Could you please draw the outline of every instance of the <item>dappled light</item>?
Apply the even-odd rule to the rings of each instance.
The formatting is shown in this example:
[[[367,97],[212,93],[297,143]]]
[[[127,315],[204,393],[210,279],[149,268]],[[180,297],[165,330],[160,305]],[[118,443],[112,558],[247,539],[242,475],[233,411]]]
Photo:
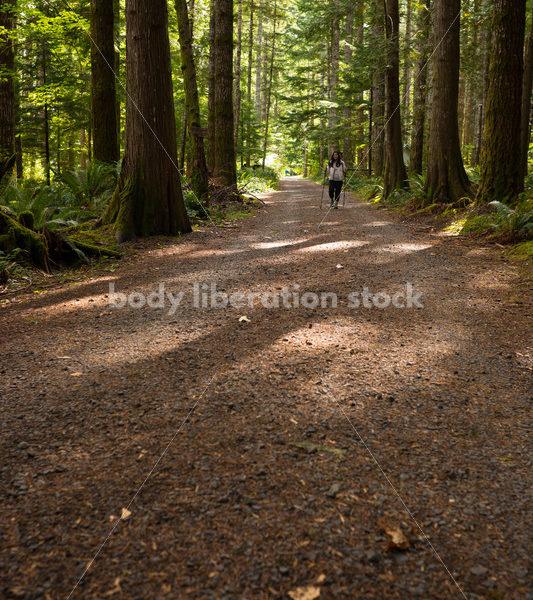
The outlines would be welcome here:
[[[533,359],[531,264],[533,225],[531,124],[533,88],[533,2],[472,0],[174,0],[3,0],[0,11],[0,597],[12,600],[416,600],[533,599],[530,589],[530,423]]]

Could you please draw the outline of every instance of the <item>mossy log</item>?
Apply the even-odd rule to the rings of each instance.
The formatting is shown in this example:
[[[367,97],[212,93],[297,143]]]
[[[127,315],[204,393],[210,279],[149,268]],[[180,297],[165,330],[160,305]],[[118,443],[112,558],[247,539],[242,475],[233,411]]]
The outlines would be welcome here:
[[[10,253],[17,248],[27,251],[29,257],[36,266],[47,272],[50,271],[48,256],[48,247],[46,239],[43,235],[35,232],[19,223],[15,219],[0,211],[0,250],[6,253]]]

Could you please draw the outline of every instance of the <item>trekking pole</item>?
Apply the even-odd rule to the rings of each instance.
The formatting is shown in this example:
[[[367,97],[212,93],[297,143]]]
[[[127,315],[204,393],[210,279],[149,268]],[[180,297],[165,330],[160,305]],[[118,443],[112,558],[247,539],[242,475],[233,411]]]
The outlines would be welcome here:
[[[320,206],[320,210],[322,210],[324,193],[325,187],[325,182],[326,174],[324,171],[324,176],[322,184],[322,192]]]
[[[345,180],[343,180],[343,209],[345,208],[346,196],[346,189]]]

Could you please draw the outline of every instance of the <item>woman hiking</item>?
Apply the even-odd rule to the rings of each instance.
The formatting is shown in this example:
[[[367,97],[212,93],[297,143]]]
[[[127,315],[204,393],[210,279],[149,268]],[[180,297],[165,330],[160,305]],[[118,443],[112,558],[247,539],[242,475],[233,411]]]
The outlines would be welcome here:
[[[346,166],[343,160],[342,160],[338,151],[334,151],[332,156],[326,168],[326,173],[329,178],[329,187],[330,207],[336,208],[337,210],[343,184],[344,176],[347,170]]]

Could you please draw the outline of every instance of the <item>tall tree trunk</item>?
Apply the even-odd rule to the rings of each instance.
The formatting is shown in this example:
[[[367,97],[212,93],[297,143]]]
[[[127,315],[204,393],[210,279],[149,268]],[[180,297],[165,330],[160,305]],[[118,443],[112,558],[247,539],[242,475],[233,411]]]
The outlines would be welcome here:
[[[129,239],[133,237],[187,232],[191,229],[183,200],[179,175],[176,164],[177,156],[176,127],[173,97],[168,30],[168,16],[166,0],[126,0],[126,70],[127,88],[125,153],[118,185],[114,195],[103,217],[104,222],[113,223],[119,240]]]
[[[484,26],[482,38],[480,44],[480,61],[478,73],[478,100],[476,114],[476,133],[471,165],[475,166],[478,165],[480,160],[485,113],[485,109],[489,82],[489,71],[490,55],[492,43],[492,28],[490,26]],[[491,4],[492,0],[483,0],[483,10],[485,13],[492,9]]]
[[[524,71],[522,91],[521,120],[521,165],[523,178],[528,175],[528,160],[531,129],[530,123],[531,107],[531,99],[533,84],[533,14],[531,26],[527,36],[524,63]]]
[[[251,166],[251,146],[252,118],[251,112],[253,104],[252,101],[252,75],[253,53],[254,29],[254,0],[251,0],[250,7],[249,41],[248,58],[247,87],[247,91],[248,109],[249,113],[247,116],[246,164],[247,168]]]
[[[415,89],[413,107],[413,116],[411,146],[410,163],[410,172],[413,173],[421,174],[423,169],[424,139],[426,119],[427,97],[428,69],[428,62],[430,54],[431,6],[431,0],[425,0],[425,3],[420,5],[418,9],[417,26],[418,24],[418,56],[416,64]]]
[[[463,133],[461,141],[462,147],[473,147],[475,131],[475,103],[476,95],[475,84],[476,78],[471,74],[467,77],[465,89],[465,97],[464,118]],[[473,60],[476,64],[478,60],[478,56],[479,52],[478,43],[479,28],[477,20],[472,24],[470,47]],[[479,0],[474,0],[473,9],[474,15],[477,15],[479,10]],[[467,160],[470,165],[472,161],[472,151],[470,151]]]
[[[436,48],[434,58],[432,118],[429,147],[428,170],[425,188],[428,199],[451,204],[470,194],[470,184],[464,168],[460,147],[458,125],[458,106],[460,51],[460,0],[435,0],[434,21],[435,43]]]
[[[216,134],[215,139],[215,167],[214,174],[222,185],[230,187],[236,187],[236,167],[234,137],[233,86],[233,0],[216,0],[215,5],[215,121]]]
[[[62,142],[60,118],[58,118],[57,128],[56,141],[56,153],[57,175],[61,177],[61,140]]]
[[[372,112],[373,116],[372,137],[372,147],[374,168],[374,172],[377,177],[382,177],[384,169],[384,146],[385,134],[384,130],[385,122],[385,78],[384,73],[386,62],[386,57],[382,55],[382,50],[385,38],[384,21],[384,4],[381,0],[377,0],[375,7],[374,21],[372,29],[373,41],[375,45],[378,58],[377,64],[374,70],[372,83],[373,93]]]
[[[406,170],[403,155],[400,102],[399,69],[399,13],[398,0],[386,0],[385,28],[388,44],[388,64],[385,74],[385,103],[386,137],[384,185],[383,193],[386,198],[396,189],[408,187]]]
[[[12,33],[14,28],[16,0],[4,0],[0,5],[0,171],[5,174],[7,169],[9,174],[13,172],[15,149],[15,97],[14,74],[14,44]]]
[[[409,130],[409,125],[411,117],[411,79],[412,75],[411,60],[411,53],[412,49],[411,45],[412,25],[412,10],[413,0],[406,0],[406,10],[405,43],[403,51],[403,56],[404,62],[403,66],[404,70],[403,75],[403,92],[402,96],[403,102],[403,122],[405,125],[405,132],[406,138],[408,138]]]
[[[461,142],[463,138],[465,115],[465,98],[466,84],[464,78],[460,76],[459,82],[458,105],[458,128],[460,147],[462,148]]]
[[[324,111],[321,109],[320,124],[319,161],[321,171],[324,167],[325,159],[324,155],[327,148],[324,142],[324,135],[326,123],[325,118]],[[325,74],[324,69],[320,69],[320,88],[321,94],[328,91],[325,87]]]
[[[331,56],[329,86],[329,98],[331,103],[336,104],[328,109],[328,125],[329,135],[328,152],[330,157],[334,150],[339,150],[339,146],[337,128],[338,123],[337,112],[339,72],[339,55],[340,49],[339,42],[340,38],[339,21],[339,0],[332,0],[331,42]]]
[[[357,144],[359,147],[357,151],[357,163],[361,170],[364,166],[363,163],[365,159],[365,155],[368,155],[364,146],[366,142],[365,130],[366,120],[365,109],[359,108],[356,112]],[[359,47],[363,47],[364,39],[364,10],[361,10],[359,15],[360,21],[358,29],[358,38],[357,40]],[[357,103],[361,104],[365,102],[364,91],[357,99]]]
[[[209,57],[208,80],[208,139],[207,162],[209,172],[213,174],[215,167],[215,145],[216,133],[215,110],[215,37],[216,31],[215,8],[215,0],[210,0],[210,16],[209,39]]]
[[[523,51],[525,24],[525,0],[494,0],[492,30],[494,35],[489,68],[489,82],[480,166],[481,181],[475,201],[482,204],[495,200],[503,202],[512,202],[523,190],[523,176],[520,139],[522,90],[523,80]]]
[[[261,92],[262,70],[262,64],[263,56],[262,58],[263,42],[263,22],[260,14],[259,17],[257,50],[256,63],[256,70],[255,93],[255,106],[256,112],[260,120],[261,117]]]
[[[93,139],[93,152],[95,160],[107,163],[112,163],[119,160],[119,147],[117,135],[116,94],[116,81],[114,71],[115,63],[114,26],[114,19],[113,0],[91,0],[91,17],[90,21],[91,39],[91,104]]]
[[[43,150],[43,165],[44,167],[47,185],[50,185],[51,181],[50,154],[50,135],[49,112],[48,102],[45,100],[43,111],[43,125],[44,129]],[[46,42],[44,42],[42,53],[42,80],[43,86],[47,86],[47,70],[48,54],[46,44]]]
[[[120,3],[120,0],[113,0],[114,26],[114,35],[115,53],[114,66],[115,74],[120,77],[121,58],[119,48],[120,35],[122,19],[122,15]],[[121,143],[121,101],[119,91],[115,83],[116,97],[116,110],[117,144],[120,157]]]
[[[241,99],[242,95],[241,90],[241,64],[242,42],[242,0],[238,0],[238,20],[237,43],[235,55],[235,105],[234,109],[235,113],[234,117],[235,133],[234,137],[235,139],[235,152],[238,153],[239,134],[241,103]]]
[[[188,16],[187,0],[174,0],[178,19],[178,25],[183,79],[185,91],[185,104],[187,116],[187,127],[189,134],[189,142],[192,159],[190,167],[190,182],[192,189],[200,201],[204,203],[208,202],[208,176],[199,105],[199,98],[193,48],[193,28]]]
[[[87,145],[86,130],[84,126],[80,133],[80,167],[85,170],[87,166]]]
[[[351,166],[354,162],[354,142],[352,128],[352,110],[349,102],[343,109],[343,128],[344,132],[343,149],[343,158],[346,164]],[[354,25],[354,5],[350,3],[346,17],[346,38],[344,48],[344,66],[347,70],[351,69],[351,64],[353,53],[352,49]]]
[[[262,167],[264,170],[266,163],[266,158],[268,141],[270,114],[272,92],[272,87],[275,55],[276,43],[277,12],[277,0],[274,0],[273,30],[271,53],[269,69],[269,79],[266,103],[265,130],[263,153]]]

